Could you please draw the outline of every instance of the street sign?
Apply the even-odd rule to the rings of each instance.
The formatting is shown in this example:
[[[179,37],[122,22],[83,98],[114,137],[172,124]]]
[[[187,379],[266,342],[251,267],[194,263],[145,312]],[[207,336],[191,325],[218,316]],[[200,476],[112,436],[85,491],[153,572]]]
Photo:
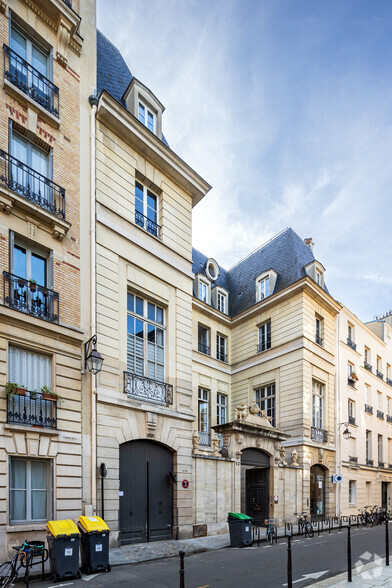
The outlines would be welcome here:
[[[182,484],[183,488],[187,489],[189,486],[189,481],[185,479],[182,482]]]
[[[342,483],[343,478],[342,474],[335,474],[331,476],[331,482],[334,483]]]

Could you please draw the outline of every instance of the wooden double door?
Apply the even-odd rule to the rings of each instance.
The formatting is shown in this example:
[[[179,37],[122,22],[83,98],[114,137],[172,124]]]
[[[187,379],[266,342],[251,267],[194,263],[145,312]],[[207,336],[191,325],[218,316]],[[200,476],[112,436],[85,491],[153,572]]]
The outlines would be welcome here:
[[[265,524],[265,520],[269,518],[269,468],[257,468],[255,469],[250,469],[246,471],[246,482],[247,504],[247,514],[253,518],[253,525],[261,526]]]
[[[156,442],[144,440],[137,440],[125,443],[120,446],[120,511],[119,516],[120,522],[121,544],[127,544],[154,541],[173,538],[173,454],[168,448]]]

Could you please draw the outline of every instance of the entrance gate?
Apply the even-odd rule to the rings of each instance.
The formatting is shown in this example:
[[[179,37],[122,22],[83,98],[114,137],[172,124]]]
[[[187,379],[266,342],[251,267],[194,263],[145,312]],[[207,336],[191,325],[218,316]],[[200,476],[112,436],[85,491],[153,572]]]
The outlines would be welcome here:
[[[250,448],[242,451],[241,462],[241,466],[254,466],[246,470],[246,514],[252,517],[255,525],[262,526],[265,524],[265,519],[269,519],[269,486],[270,456],[261,450]]]
[[[167,539],[172,539],[173,519],[173,489],[172,484],[173,456],[171,451],[163,445],[152,441],[136,440],[120,445],[120,520],[121,544],[139,543]]]

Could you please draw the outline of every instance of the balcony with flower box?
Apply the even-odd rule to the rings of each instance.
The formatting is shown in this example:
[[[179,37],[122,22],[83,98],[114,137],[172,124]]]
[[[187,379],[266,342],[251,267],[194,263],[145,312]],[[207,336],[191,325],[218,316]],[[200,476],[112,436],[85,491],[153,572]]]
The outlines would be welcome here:
[[[17,387],[12,393],[7,393],[7,423],[34,427],[38,427],[52,429],[57,429],[57,397],[52,394],[27,390],[16,385],[10,384]]]
[[[12,274],[3,270],[3,296],[4,304],[10,308],[53,323],[59,324],[59,294],[45,286],[39,285],[33,280],[29,280]]]
[[[369,371],[372,372],[372,365],[365,361],[364,362],[364,368]]]

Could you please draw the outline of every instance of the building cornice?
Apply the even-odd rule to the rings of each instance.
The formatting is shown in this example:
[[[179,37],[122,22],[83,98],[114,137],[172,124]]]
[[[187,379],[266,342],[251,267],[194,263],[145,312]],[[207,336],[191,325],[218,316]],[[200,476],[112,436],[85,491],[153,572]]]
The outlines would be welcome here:
[[[99,98],[97,113],[97,119],[110,128],[129,145],[169,177],[179,186],[192,197],[192,207],[197,204],[212,187],[165,144],[141,123],[106,91],[104,89]]]

